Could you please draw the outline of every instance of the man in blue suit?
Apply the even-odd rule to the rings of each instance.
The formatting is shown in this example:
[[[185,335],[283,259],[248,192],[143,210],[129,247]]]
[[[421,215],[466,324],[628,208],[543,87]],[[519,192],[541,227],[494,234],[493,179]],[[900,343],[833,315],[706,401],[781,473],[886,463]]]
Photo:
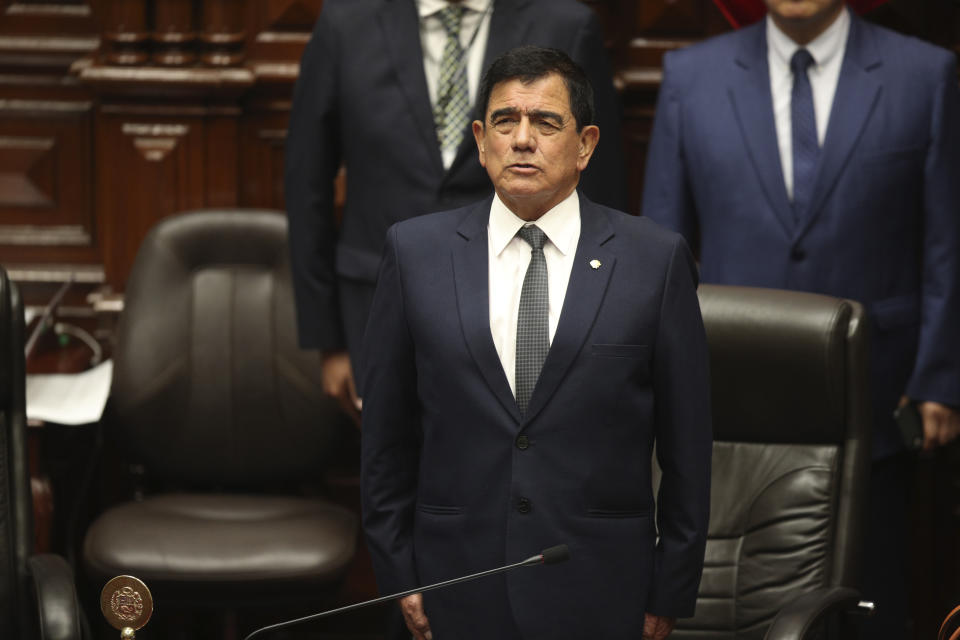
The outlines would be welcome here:
[[[322,351],[324,390],[357,418],[359,402],[353,375],[376,281],[377,266],[388,227],[401,219],[465,205],[491,194],[490,182],[477,161],[470,134],[471,106],[482,69],[501,53],[520,44],[535,44],[563,49],[584,67],[597,90],[598,121],[608,134],[583,182],[586,193],[599,202],[622,209],[627,195],[620,132],[619,108],[598,22],[592,10],[576,0],[327,0],[303,56],[292,108],[285,158],[285,185],[300,347]],[[346,167],[347,185],[341,221],[334,210],[334,179],[342,164]],[[448,105],[464,107],[448,115],[443,109]]]
[[[572,560],[556,566],[515,571],[451,588],[407,597],[400,603],[414,639],[554,640],[666,638],[676,617],[692,615],[702,567],[708,517],[711,434],[706,343],[696,295],[696,267],[681,237],[654,224],[590,202],[576,187],[600,136],[592,121],[592,90],[583,72],[560,51],[523,46],[497,59],[485,74],[478,100],[485,118],[472,124],[480,159],[494,185],[495,195],[476,204],[395,224],[388,233],[364,348],[364,403],[362,445],[363,519],[380,591],[391,593],[513,562],[559,542],[570,546]],[[655,511],[650,465],[654,445],[663,476]]]
[[[905,522],[910,463],[892,414],[900,402],[916,402],[922,418],[924,447],[929,449],[952,440],[960,430],[960,154],[960,118],[955,57],[948,52],[860,20],[839,0],[767,0],[769,17],[761,23],[667,55],[648,160],[643,214],[681,232],[699,252],[702,281],[811,291],[860,300],[871,317],[873,406],[875,415],[872,501],[865,556],[865,591],[878,604],[871,637],[904,638],[906,612],[904,559],[907,546]]]

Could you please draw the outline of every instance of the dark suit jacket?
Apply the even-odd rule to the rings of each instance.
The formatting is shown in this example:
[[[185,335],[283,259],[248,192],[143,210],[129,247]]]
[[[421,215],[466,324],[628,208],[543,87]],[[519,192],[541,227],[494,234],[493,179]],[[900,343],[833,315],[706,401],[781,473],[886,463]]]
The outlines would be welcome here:
[[[389,593],[517,561],[558,543],[568,543],[573,558],[564,564],[523,570],[424,595],[427,613],[438,639],[505,638],[511,616],[526,639],[640,638],[645,611],[668,616],[692,616],[702,566],[708,517],[711,434],[706,344],[695,289],[695,266],[682,238],[647,221],[597,205],[581,196],[581,234],[557,331],[525,417],[521,418],[493,342],[489,328],[487,224],[491,199],[456,210],[417,218],[395,225],[389,233],[364,349],[362,467],[364,524],[380,590]],[[661,539],[657,545],[650,463],[654,443],[664,475],[655,518]]]
[[[960,407],[960,116],[954,55],[918,40],[905,37],[852,16],[850,34],[826,134],[810,210],[795,224],[780,165],[768,73],[765,24],[761,23],[666,56],[665,73],[649,155],[643,213],[683,233],[699,250],[702,281],[813,291],[863,301],[872,320],[872,373],[875,419],[874,455],[881,458],[902,447],[891,414],[901,394]]]
[[[349,349],[355,359],[366,320],[386,231],[392,223],[426,213],[449,209],[481,199],[492,192],[489,179],[479,163],[474,138],[468,131],[450,170],[443,169],[424,72],[415,0],[327,0],[302,59],[287,138],[285,191],[289,222],[300,343],[303,348]],[[589,8],[573,0],[496,0],[491,18],[485,66],[504,51],[525,43],[561,48],[584,68],[595,88],[601,142],[582,183],[587,194],[603,203],[623,209],[626,195],[618,106],[597,20]],[[342,226],[338,231],[333,209],[333,180],[342,162],[347,166],[347,191]]]

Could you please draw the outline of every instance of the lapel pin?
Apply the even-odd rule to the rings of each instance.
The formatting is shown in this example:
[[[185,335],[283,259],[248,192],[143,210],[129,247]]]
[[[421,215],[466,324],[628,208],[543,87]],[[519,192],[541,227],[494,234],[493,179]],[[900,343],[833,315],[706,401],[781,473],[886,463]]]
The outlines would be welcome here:
[[[595,270],[599,269],[600,268],[602,263],[597,259],[592,259],[589,263],[591,267]]]

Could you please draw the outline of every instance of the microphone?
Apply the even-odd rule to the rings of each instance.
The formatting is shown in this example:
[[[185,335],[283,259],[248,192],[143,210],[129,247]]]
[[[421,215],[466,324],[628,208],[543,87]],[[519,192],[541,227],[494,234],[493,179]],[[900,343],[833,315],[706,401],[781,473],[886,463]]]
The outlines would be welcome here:
[[[556,564],[567,560],[571,557],[567,545],[562,544],[545,549],[539,554],[530,557],[520,562],[456,578],[426,586],[414,588],[409,590],[349,605],[335,609],[317,613],[295,619],[285,621],[257,629],[248,635],[244,640],[251,640],[260,634],[281,629],[302,623],[408,596],[414,594],[454,585],[460,583],[526,566],[533,566],[543,564]]]

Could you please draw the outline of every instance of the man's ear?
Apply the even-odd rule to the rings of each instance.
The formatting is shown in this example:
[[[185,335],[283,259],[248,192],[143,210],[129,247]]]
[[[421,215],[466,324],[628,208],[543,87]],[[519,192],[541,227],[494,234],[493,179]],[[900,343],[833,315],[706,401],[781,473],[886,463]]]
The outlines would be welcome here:
[[[585,170],[599,141],[600,130],[596,125],[587,125],[581,130],[579,143],[577,165],[580,171]]]
[[[472,129],[478,149],[480,166],[485,167],[485,131],[483,123],[477,119],[472,122]]]

